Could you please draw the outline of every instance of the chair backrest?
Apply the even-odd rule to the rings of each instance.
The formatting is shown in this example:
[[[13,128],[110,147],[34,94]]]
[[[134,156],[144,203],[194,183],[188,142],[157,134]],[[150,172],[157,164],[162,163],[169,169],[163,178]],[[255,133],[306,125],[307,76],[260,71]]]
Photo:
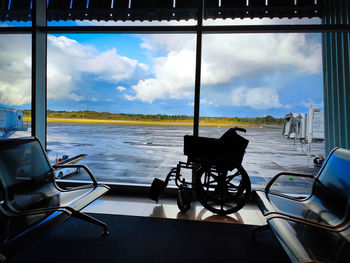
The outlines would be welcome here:
[[[338,148],[333,150],[317,176],[315,182],[313,191],[313,195],[321,202],[323,206],[334,213],[339,219],[344,217],[350,203],[350,150],[342,149]]]
[[[26,210],[35,205],[46,197],[47,187],[49,185],[53,185],[54,179],[53,172],[47,156],[40,143],[37,138],[22,138],[20,139],[12,139],[0,141],[0,181],[3,204],[18,210]]]

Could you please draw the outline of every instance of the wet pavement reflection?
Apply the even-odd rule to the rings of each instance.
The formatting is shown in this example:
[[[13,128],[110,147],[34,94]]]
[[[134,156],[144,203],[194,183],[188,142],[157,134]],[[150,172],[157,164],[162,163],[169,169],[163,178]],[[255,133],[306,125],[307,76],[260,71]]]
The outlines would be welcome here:
[[[132,184],[150,184],[154,178],[165,178],[170,169],[180,161],[186,161],[187,157],[183,155],[183,135],[192,134],[192,127],[168,126],[107,125],[63,123],[48,123],[48,142],[49,158],[53,163],[57,153],[61,155],[66,154],[70,157],[84,153],[89,155],[79,163],[87,165],[93,172],[99,181]],[[319,168],[313,164],[313,158],[308,158],[306,151],[306,146],[297,141],[286,139],[281,135],[281,129],[254,128],[248,129],[246,134],[240,134],[250,141],[242,164],[250,177],[253,188],[263,188],[268,180],[277,173],[283,171],[302,173],[317,174]],[[283,187],[284,191],[297,188],[301,192],[308,192],[310,181],[287,177],[278,182],[274,187]],[[214,127],[200,127],[200,136],[218,138],[229,128]],[[312,151],[315,155],[324,154],[324,142],[317,142],[312,144]],[[66,179],[87,179],[88,177],[82,173],[66,177]]]

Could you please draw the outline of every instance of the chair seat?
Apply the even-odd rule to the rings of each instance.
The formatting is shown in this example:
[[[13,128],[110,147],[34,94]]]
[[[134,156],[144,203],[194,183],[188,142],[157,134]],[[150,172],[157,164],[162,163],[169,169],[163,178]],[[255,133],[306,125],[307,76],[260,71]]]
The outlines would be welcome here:
[[[252,192],[260,209],[265,216],[269,227],[274,233],[293,262],[327,262],[348,263],[350,258],[350,156],[350,150],[336,148],[330,154],[316,177],[311,176],[313,179],[312,190],[309,196],[301,199],[279,193],[271,192],[270,188],[280,176],[291,175],[292,173],[288,172],[282,172],[273,177],[266,186],[264,191],[258,190]],[[294,173],[293,176],[306,177],[310,178],[310,175]]]
[[[343,218],[337,217],[334,213],[323,206],[315,197],[316,196],[312,196],[308,199],[302,200],[291,199],[277,195],[279,194],[267,193],[264,191],[255,190],[253,193],[260,209],[265,216],[276,214],[284,214],[295,217],[303,219],[315,223],[327,225],[332,227],[342,222]]]
[[[64,192],[60,192],[59,198],[60,206],[67,206],[73,208],[73,209],[78,211],[82,209],[101,196],[109,190],[108,186],[101,185],[96,187],[92,187],[85,189],[77,190]]]
[[[350,229],[340,232],[334,232],[308,225],[294,222],[279,218],[273,218],[268,221],[271,228],[275,235],[290,258],[292,262],[327,262],[348,263],[350,258],[350,245],[349,241],[350,233]]]
[[[103,185],[95,186],[86,187],[79,189],[73,189],[65,191],[62,191],[54,187],[49,188],[47,187],[41,193],[40,189],[33,193],[27,193],[16,195],[15,199],[11,201],[11,205],[17,210],[21,212],[37,209],[43,209],[61,207],[69,207],[75,210],[80,210],[102,195],[107,192],[109,188]]]
[[[48,222],[56,216],[59,218],[69,218],[71,213],[63,208],[68,207],[75,211],[79,211],[88,205],[108,191],[108,188],[102,185],[95,188],[91,187],[86,188],[72,191],[58,192],[46,199],[46,202],[39,202],[37,209],[57,208],[59,207],[64,209],[57,211],[60,213],[52,212],[46,212],[24,216],[11,217],[9,218],[4,217],[0,220],[3,230],[0,236],[1,239],[0,242],[1,243],[14,237],[18,234],[29,228],[33,227],[37,224],[43,222]],[[6,235],[5,231],[9,231],[9,235]],[[61,220],[54,219],[60,222]],[[46,205],[44,207],[43,203]]]
[[[35,240],[39,239],[46,233],[72,216],[102,227],[104,230],[103,235],[108,235],[108,226],[103,222],[81,212],[82,209],[97,199],[109,190],[108,185],[100,185],[90,170],[85,165],[66,164],[62,167],[74,167],[83,169],[90,177],[92,184],[64,189],[60,188],[54,178],[54,169],[59,166],[57,163],[53,169],[50,163],[45,151],[37,138],[18,138],[0,141],[0,262],[8,259],[14,256],[26,247],[32,244]]]

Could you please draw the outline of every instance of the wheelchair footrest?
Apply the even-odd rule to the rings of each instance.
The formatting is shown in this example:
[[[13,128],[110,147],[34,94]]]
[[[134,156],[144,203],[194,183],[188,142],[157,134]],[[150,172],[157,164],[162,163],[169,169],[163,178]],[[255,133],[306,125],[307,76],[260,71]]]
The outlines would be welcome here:
[[[158,202],[160,195],[164,192],[165,188],[168,185],[164,181],[157,178],[155,178],[154,181],[153,181],[149,191],[149,197],[150,199],[155,201]]]

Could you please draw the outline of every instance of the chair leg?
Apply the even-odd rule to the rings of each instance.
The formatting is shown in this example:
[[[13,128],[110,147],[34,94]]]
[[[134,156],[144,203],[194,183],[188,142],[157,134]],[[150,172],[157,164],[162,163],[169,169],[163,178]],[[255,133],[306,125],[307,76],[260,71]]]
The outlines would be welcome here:
[[[98,225],[103,227],[104,228],[104,232],[103,235],[107,235],[109,234],[108,229],[108,225],[103,222],[97,219],[79,211],[74,211],[72,215],[73,216],[82,220]]]
[[[256,232],[264,230],[270,229],[270,226],[267,224],[263,225],[257,227],[253,229],[251,235],[252,235],[252,239],[255,240],[256,238]]]

